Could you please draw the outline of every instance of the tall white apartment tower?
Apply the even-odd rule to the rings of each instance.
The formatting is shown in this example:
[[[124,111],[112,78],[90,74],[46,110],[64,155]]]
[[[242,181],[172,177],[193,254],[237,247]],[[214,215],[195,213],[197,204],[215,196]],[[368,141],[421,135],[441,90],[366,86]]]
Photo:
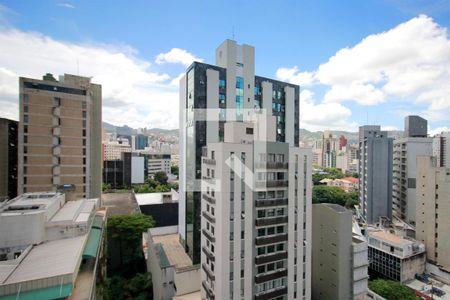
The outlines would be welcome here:
[[[224,142],[208,143],[202,152],[201,257],[202,299],[311,299],[311,186],[312,154],[311,149],[298,148],[283,142],[276,142],[276,118],[263,112],[249,113],[249,122],[228,122],[224,124]]]
[[[417,171],[416,162],[417,157],[422,155],[429,156],[432,154],[433,139],[427,137],[427,121],[419,116],[407,116],[405,119],[405,137],[393,141],[393,179],[392,196],[393,214],[399,218],[411,224],[415,224],[416,214],[416,175]],[[413,128],[418,128],[421,130],[413,130]]]

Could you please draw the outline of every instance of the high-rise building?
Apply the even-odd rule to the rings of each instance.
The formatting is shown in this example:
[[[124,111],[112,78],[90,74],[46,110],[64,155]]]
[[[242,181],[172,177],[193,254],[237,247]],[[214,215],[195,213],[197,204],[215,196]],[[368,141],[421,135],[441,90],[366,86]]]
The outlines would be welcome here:
[[[445,167],[450,168],[450,132],[442,132],[442,133],[434,136],[433,139],[433,156],[435,156],[437,160],[436,163],[437,167]]]
[[[342,134],[339,138],[339,150],[342,150],[342,148],[347,146],[347,140],[345,136],[343,135]]]
[[[17,195],[17,173],[18,165],[17,167],[18,157],[18,122],[8,119],[0,118],[0,141],[2,141],[0,144],[0,201],[7,199],[14,199]]]
[[[381,217],[392,218],[392,160],[393,142],[392,138],[388,138],[386,131],[381,131],[380,126],[374,125],[367,125],[359,128],[359,153],[360,157],[359,162],[359,195],[361,212],[363,217],[368,224],[377,223]]]
[[[427,120],[422,118],[422,117],[414,115],[411,115],[404,118],[404,126],[405,130],[404,135],[406,137],[427,137]]]
[[[202,299],[310,299],[311,265],[311,149],[291,147],[288,143],[276,142],[276,130],[274,125],[261,125],[266,123],[264,114],[256,113],[254,122],[226,122],[224,142],[209,143],[203,148],[202,165],[202,194],[201,243]],[[270,115],[267,123],[275,124],[275,117]]]
[[[450,273],[450,241],[449,237],[450,227],[450,168],[437,166],[436,158],[429,156],[419,156],[417,159],[417,179],[416,238],[425,243],[427,260],[433,262]]]
[[[394,140],[393,145],[393,185],[392,190],[393,214],[408,223],[415,224],[416,212],[416,158],[420,155],[426,155],[428,156],[432,154],[432,145],[433,139],[427,137],[427,129],[422,130],[423,122],[426,126],[426,120],[416,116],[407,116],[404,123],[409,125],[409,132],[406,127],[404,132],[414,135]],[[420,132],[413,130],[413,128],[419,128]],[[420,124],[414,124],[418,122]]]
[[[339,139],[330,132],[326,130],[323,134],[322,139],[322,152],[321,150],[322,156],[322,164],[320,164],[324,167],[331,168],[335,168],[336,166],[336,158],[337,152],[340,148],[340,139]]]
[[[322,204],[313,204],[312,209],[312,256],[312,299],[316,300],[353,299],[364,299],[368,289],[368,249],[367,242],[362,237],[352,233],[352,212],[337,204],[324,203]]]
[[[134,137],[134,143],[135,143],[133,151],[134,150],[144,150],[149,145],[148,140],[148,136],[141,134],[137,134],[137,135],[132,137]]]
[[[20,109],[18,165],[18,192],[21,194],[26,192],[55,191],[59,185],[74,184],[76,194],[81,197],[97,198],[101,196],[102,166],[101,144],[102,136],[101,126],[102,106],[101,85],[91,83],[91,78],[65,74],[57,80],[50,74],[46,74],[42,80],[21,77],[19,81],[20,89]]]
[[[188,68],[186,74],[180,79],[180,170],[180,214],[179,227],[181,236],[194,264],[200,263],[200,225],[201,197],[200,186],[202,176],[201,167],[202,148],[208,144],[224,141],[224,121],[244,121],[250,119],[250,110],[257,108],[267,109],[276,119],[276,141],[288,143],[292,146],[297,146],[299,142],[299,86],[266,78],[255,75],[254,48],[248,45],[238,45],[235,41],[225,40],[216,51],[216,65],[195,62]]]

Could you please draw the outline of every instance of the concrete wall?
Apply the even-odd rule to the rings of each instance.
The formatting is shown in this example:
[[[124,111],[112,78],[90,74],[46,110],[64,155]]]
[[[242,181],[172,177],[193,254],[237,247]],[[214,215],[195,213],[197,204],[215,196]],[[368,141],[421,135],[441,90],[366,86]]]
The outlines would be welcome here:
[[[201,272],[199,266],[195,266],[176,270],[174,274],[174,281],[176,285],[177,290],[176,292],[176,296],[180,296],[186,294],[195,292],[200,290],[201,286]]]
[[[134,184],[144,183],[144,157],[138,157],[132,156],[131,159],[131,183]]]

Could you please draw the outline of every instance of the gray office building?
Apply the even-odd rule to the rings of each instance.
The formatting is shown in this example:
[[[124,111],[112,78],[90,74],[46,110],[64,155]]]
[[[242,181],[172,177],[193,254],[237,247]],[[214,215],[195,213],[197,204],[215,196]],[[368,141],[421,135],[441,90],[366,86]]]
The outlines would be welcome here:
[[[18,121],[0,118],[0,141],[2,141],[0,144],[0,202],[6,199],[14,199],[17,195],[17,185],[18,143]]]
[[[381,217],[392,218],[392,193],[393,139],[388,137],[386,131],[381,131],[380,126],[376,125],[366,125],[359,128],[359,188],[359,196],[362,216],[368,224],[377,223]]]
[[[405,117],[404,123],[405,127],[405,137],[427,137],[427,120],[419,116],[415,115],[413,115]]]

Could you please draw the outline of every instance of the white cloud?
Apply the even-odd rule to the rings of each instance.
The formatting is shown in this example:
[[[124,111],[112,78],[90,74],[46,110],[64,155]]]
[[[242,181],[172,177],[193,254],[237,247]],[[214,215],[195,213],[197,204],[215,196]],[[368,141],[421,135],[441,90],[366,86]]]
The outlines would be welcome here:
[[[169,52],[165,53],[161,53],[156,57],[155,62],[158,64],[170,63],[175,64],[181,64],[187,66],[189,66],[192,62],[197,61],[202,63],[203,59],[197,58],[194,55],[183,49],[176,48],[172,48]]]
[[[58,75],[66,73],[77,74],[77,61],[79,66],[80,76],[92,76],[92,82],[101,84],[103,96],[103,121],[119,125],[125,124],[137,127],[149,127],[178,128],[178,89],[166,81],[171,78],[166,74],[153,72],[150,63],[136,57],[136,50],[125,47],[118,47],[110,45],[85,45],[59,41],[38,33],[23,32],[15,29],[0,30],[0,44],[2,48],[0,59],[0,103],[2,107],[1,116],[18,119],[18,76],[37,78],[48,72]]]
[[[394,126],[389,126],[390,125],[386,126],[381,126],[381,130],[384,131],[399,131],[398,127]]]
[[[179,87],[179,83],[181,79],[185,74],[186,73],[180,73],[179,75],[171,80],[170,83],[171,86]]]
[[[69,8],[69,9],[73,9],[76,7],[72,4],[68,3],[59,3],[58,5],[62,7]]]
[[[322,103],[316,104],[314,100],[314,94],[309,90],[302,90],[300,94],[300,127],[313,131],[324,130],[324,129],[331,130],[338,130],[357,131],[357,124],[348,120],[351,116],[351,111],[339,103]]]
[[[450,120],[450,103],[449,99],[450,91],[450,42],[446,28],[441,27],[430,18],[424,15],[420,15],[385,32],[368,36],[352,48],[345,48],[340,50],[324,64],[320,65],[315,76],[320,83],[331,87],[324,97],[325,102],[331,102],[354,101],[362,105],[376,105],[391,99],[398,99],[427,105],[426,116],[433,120]]]
[[[314,73],[310,72],[299,72],[299,70],[297,66],[292,67],[294,68],[281,68],[277,69],[276,73],[276,77],[280,80],[285,81],[302,86],[307,86],[313,84],[314,80]]]
[[[438,134],[441,134],[443,132],[450,132],[450,128],[446,126],[442,126],[444,127],[439,127],[434,129],[430,129],[428,130],[428,134],[432,137]]]

